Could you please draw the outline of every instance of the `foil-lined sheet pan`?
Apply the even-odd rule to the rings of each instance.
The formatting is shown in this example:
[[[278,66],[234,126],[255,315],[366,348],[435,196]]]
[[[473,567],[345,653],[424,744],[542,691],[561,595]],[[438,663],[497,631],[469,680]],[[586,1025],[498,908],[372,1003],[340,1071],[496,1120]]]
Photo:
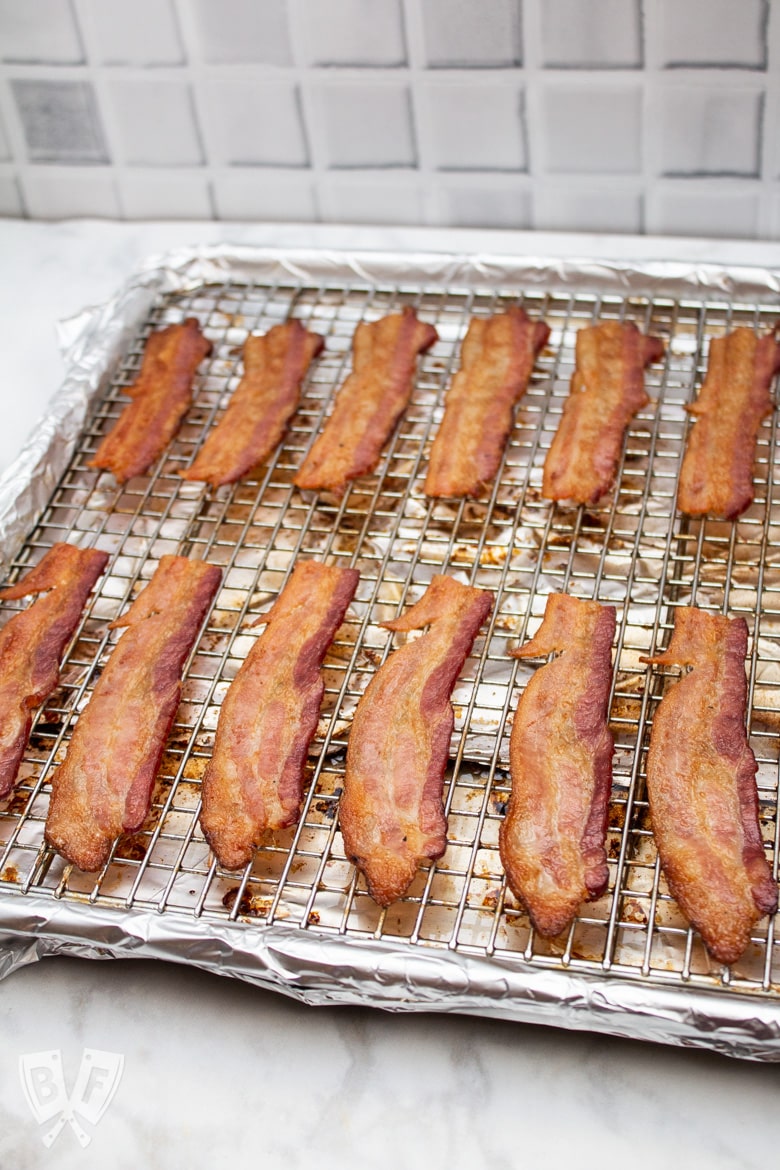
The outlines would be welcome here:
[[[780,752],[780,488],[775,417],[766,420],[759,439],[755,503],[736,525],[681,518],[673,506],[688,419],[685,411],[704,375],[709,340],[738,324],[774,328],[780,287],[778,272],[653,263],[645,266],[476,256],[303,253],[218,247],[180,252],[149,262],[108,305],[86,311],[63,328],[68,374],[46,417],[0,485],[0,555],[11,580],[58,539],[106,549],[110,565],[67,653],[59,690],[36,716],[18,790],[0,811],[0,974],[50,953],[167,958],[250,980],[313,1003],[367,1003],[394,1009],[468,1012],[704,1047],[755,1059],[780,1060],[780,981],[774,923],[760,922],[747,953],[730,971],[714,965],[669,896],[656,857],[643,788],[649,726],[666,681],[638,659],[669,636],[675,604],[691,604],[746,617],[750,630],[751,741],[757,756],[762,831],[777,874],[777,777]],[[610,883],[605,897],[584,907],[565,938],[541,940],[505,885],[496,842],[508,791],[508,741],[512,710],[534,667],[508,658],[505,649],[537,628],[550,590],[614,602],[619,612],[611,722],[617,743],[609,831]],[[405,608],[441,570],[495,592],[498,601],[454,692],[456,719],[445,795],[450,843],[442,861],[419,874],[405,899],[381,912],[344,856],[337,816],[347,738],[355,704],[392,645],[380,623]],[[166,552],[181,552],[223,565],[224,585],[187,668],[182,702],[147,821],[138,833],[120,840],[103,872],[90,876],[68,866],[42,843],[51,776],[117,634],[107,627]],[[233,875],[216,867],[198,826],[199,788],[224,692],[257,633],[250,623],[277,595],[299,554],[359,568],[359,590],[325,665],[326,690],[300,826],[270,835],[247,870]],[[469,319],[517,303],[547,320],[552,332],[522,404],[495,486],[478,502],[427,501],[421,490],[427,454]],[[577,328],[607,317],[632,320],[667,343],[666,358],[646,374],[651,403],[629,429],[617,489],[595,509],[554,506],[540,497],[541,468],[568,390]],[[421,360],[413,400],[373,476],[357,481],[339,503],[296,491],[291,480],[349,368],[353,328],[406,304],[436,326],[441,340]],[[255,477],[215,491],[179,478],[239,381],[242,341],[293,314],[325,336],[326,349],[305,380],[303,403],[282,446]],[[197,377],[195,400],[178,437],[148,475],[122,486],[87,463],[119,412],[151,329],[196,315],[215,348]],[[2,606],[5,620],[21,602]]]

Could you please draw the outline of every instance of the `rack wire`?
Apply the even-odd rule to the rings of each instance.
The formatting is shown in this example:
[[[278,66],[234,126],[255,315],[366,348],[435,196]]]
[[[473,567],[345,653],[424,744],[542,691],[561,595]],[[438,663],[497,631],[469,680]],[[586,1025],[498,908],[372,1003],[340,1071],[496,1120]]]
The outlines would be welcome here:
[[[750,737],[757,759],[762,833],[777,876],[777,777],[780,748],[780,484],[776,478],[777,426],[773,415],[759,433],[755,504],[736,524],[681,518],[673,506],[688,420],[685,410],[703,379],[709,340],[740,324],[772,329],[776,308],[716,300],[328,281],[318,284],[288,279],[270,285],[230,283],[160,297],[86,425],[78,448],[10,571],[13,580],[59,539],[106,550],[111,560],[66,654],[59,689],[37,714],[15,794],[0,812],[0,889],[4,898],[37,895],[130,911],[140,908],[196,920],[206,935],[215,920],[241,931],[249,924],[281,922],[308,931],[520,961],[541,967],[773,997],[779,995],[774,924],[759,923],[745,956],[729,971],[714,964],[668,894],[650,832],[644,762],[654,711],[672,672],[648,671],[639,657],[668,640],[677,604],[746,616],[752,637],[749,661]],[[504,882],[497,835],[510,789],[507,768],[511,714],[533,667],[506,656],[507,647],[532,635],[553,589],[614,604],[619,608],[611,718],[616,744],[608,842],[610,885],[602,899],[583,906],[565,938],[539,938]],[[452,696],[457,718],[445,791],[449,845],[441,861],[419,872],[405,898],[382,911],[344,855],[337,819],[347,738],[354,705],[394,644],[380,624],[417,599],[434,573],[446,572],[497,594],[494,610]],[[223,566],[224,581],[205,629],[187,664],[181,706],[166,750],[150,814],[139,833],[121,838],[100,875],[87,875],[63,862],[42,840],[52,775],[118,633],[107,628],[166,553],[182,553]],[[313,556],[360,570],[360,585],[325,664],[326,691],[299,825],[270,835],[240,874],[219,869],[198,826],[200,784],[225,691],[258,632],[249,624],[277,596],[298,556]],[[470,317],[501,311],[514,303],[547,320],[552,332],[523,400],[494,486],[478,501],[429,501],[422,492],[427,455]],[[570,386],[576,329],[606,318],[630,320],[666,342],[666,357],[645,375],[651,403],[630,426],[615,490],[597,507],[559,507],[541,498],[541,468]],[[375,320],[408,304],[438,329],[439,341],[420,361],[413,399],[373,475],[356,481],[339,502],[299,492],[291,482],[349,368],[351,338],[357,322]],[[249,332],[262,332],[291,315],[325,336],[326,350],[306,376],[302,404],[283,443],[258,473],[233,486],[213,490],[179,478],[240,380],[240,349]],[[195,401],[178,436],[150,473],[120,486],[87,463],[122,408],[151,330],[195,315],[215,348],[197,376]],[[6,618],[24,602],[2,604]]]

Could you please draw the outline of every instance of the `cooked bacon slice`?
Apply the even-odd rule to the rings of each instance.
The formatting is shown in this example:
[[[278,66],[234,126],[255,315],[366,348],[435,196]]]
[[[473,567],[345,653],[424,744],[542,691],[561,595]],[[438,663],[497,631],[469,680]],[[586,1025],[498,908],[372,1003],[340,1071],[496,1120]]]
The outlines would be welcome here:
[[[244,376],[232,397],[223,418],[209,434],[192,465],[181,472],[183,478],[217,486],[234,482],[262,463],[281,440],[288,422],[298,406],[301,383],[311,362],[324,348],[324,340],[321,335],[306,330],[298,319],[272,327],[265,336],[249,335],[243,347]]]
[[[616,624],[615,608],[564,594],[549,595],[542,624],[533,639],[512,653],[519,658],[539,657],[555,652],[559,656],[536,671],[523,692],[515,713],[510,742],[511,797],[499,837],[500,854],[511,890],[525,905],[535,929],[545,937],[555,937],[570,925],[581,902],[601,897],[609,881],[605,844],[612,775],[613,739],[608,726],[608,703],[612,675],[611,650]]]
[[[446,395],[445,413],[432,445],[424,490],[429,497],[476,496],[495,477],[512,423],[512,409],[525,393],[536,356],[548,339],[551,330],[545,323],[532,321],[521,307],[512,307],[505,313],[486,318],[472,318],[461,351],[461,365]]]
[[[293,481],[300,489],[327,490],[341,496],[350,481],[373,470],[378,463],[382,449],[410,399],[418,355],[432,346],[438,338],[435,328],[418,320],[413,309],[407,306],[402,313],[390,315],[372,323],[360,322],[353,337],[353,370],[337,394],[333,411]]]
[[[381,906],[387,906],[404,894],[422,860],[441,858],[446,846],[446,821],[442,805],[442,789],[454,720],[450,695],[478,631],[492,609],[492,593],[463,585],[448,576],[435,576],[421,599],[399,618],[384,624],[391,631],[409,631],[431,626],[426,634],[396,650],[372,679],[355,712],[348,745],[345,780],[339,815],[346,856],[364,872],[372,898]]]
[[[221,581],[221,568],[184,557],[163,555],[154,576],[112,628],[129,627],[115,647],[96,684],[91,699],[77,720],[65,759],[52,778],[52,793],[45,833],[47,842],[69,861],[88,872],[99,870],[109,858],[112,843],[124,831],[137,831],[149,811],[153,786],[165,744],[177,711],[181,689],[181,671]]]
[[[239,869],[249,862],[265,830],[285,828],[298,822],[304,785],[304,768],[309,745],[316,729],[324,687],[320,669],[326,653],[354,595],[359,579],[358,570],[334,568],[312,560],[297,563],[288,583],[269,612],[258,620],[267,623],[265,632],[251,650],[222,702],[213,753],[203,778],[201,828],[220,863],[227,869]]]
[[[711,514],[728,520],[737,519],[753,502],[753,470],[757,436],[761,422],[771,411],[773,402],[770,387],[775,376],[780,370],[780,345],[771,334],[759,338],[753,330],[741,326],[727,336],[711,340],[707,373],[696,403],[686,408],[697,420],[689,436],[680,474],[678,500],[679,510],[690,515]]]
[[[710,954],[725,965],[735,962],[747,947],[753,925],[764,915],[776,912],[778,901],[777,887],[765,856],[758,822],[757,765],[745,732],[747,686],[744,666],[748,634],[746,621],[683,607],[676,609],[673,635],[668,650],[645,660],[652,663],[694,668],[667,691],[654,716],[647,765],[647,785],[653,831],[669,889],[685,915],[699,932]]]
[[[162,452],[177,432],[181,422],[192,401],[192,383],[198,364],[212,351],[212,344],[201,334],[198,319],[188,318],[182,323],[169,326],[151,334],[147,342],[137,381],[125,391],[133,399],[124,409],[116,423],[100,444],[89,466],[111,471],[120,483],[143,474]]]
[[[33,709],[50,696],[58,684],[60,660],[65,647],[75,631],[88,596],[107,563],[108,554],[95,549],[80,549],[66,543],[55,543],[42,560],[14,585],[0,592],[0,598],[11,600],[35,594],[41,594],[27,609],[11,617],[0,632],[0,798],[6,796],[14,787],[20,762],[29,736]]]
[[[649,402],[644,386],[643,370],[647,364],[660,360],[665,350],[660,338],[644,336],[633,323],[607,322],[579,329],[576,342],[576,368],[572,376],[570,393],[544,465],[542,496],[554,500],[571,500],[580,504],[595,504],[613,485],[626,429],[634,415]]]

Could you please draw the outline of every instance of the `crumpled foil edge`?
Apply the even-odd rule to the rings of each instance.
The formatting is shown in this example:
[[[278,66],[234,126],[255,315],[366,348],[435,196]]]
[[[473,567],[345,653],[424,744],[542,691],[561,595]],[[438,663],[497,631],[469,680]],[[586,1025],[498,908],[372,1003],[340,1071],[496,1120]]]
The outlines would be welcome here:
[[[605,973],[603,977],[532,965],[513,955],[484,957],[435,947],[416,947],[372,939],[364,940],[278,924],[230,923],[134,908],[124,911],[27,894],[0,896],[0,979],[47,955],[66,954],[92,958],[160,958],[235,977],[311,1004],[360,1004],[398,1010],[472,1014],[700,1048],[753,1060],[780,1061],[780,1001],[756,995],[725,995],[692,987],[665,986]],[[101,392],[126,345],[158,296],[211,283],[281,280],[401,283],[405,286],[567,288],[576,291],[679,297],[710,295],[772,302],[780,299],[780,271],[674,262],[634,263],[429,253],[402,254],[260,249],[245,246],[213,245],[179,250],[147,260],[109,302],[85,310],[59,326],[66,371],[62,385],[13,464],[0,478],[0,560],[7,567],[68,464],[95,397]]]
[[[780,1004],[743,997],[729,1000],[707,990],[664,988],[606,974],[601,978],[569,971],[546,970],[509,956],[484,957],[452,952],[447,948],[417,948],[371,939],[362,940],[277,924],[265,926],[249,922],[235,924],[163,914],[150,910],[116,911],[99,906],[81,907],[28,894],[10,909],[3,905],[0,920],[0,978],[46,956],[63,954],[96,959],[153,957],[236,978],[314,1006],[368,1005],[391,1011],[419,1011],[477,1015],[704,1049],[746,1059],[780,1062]]]

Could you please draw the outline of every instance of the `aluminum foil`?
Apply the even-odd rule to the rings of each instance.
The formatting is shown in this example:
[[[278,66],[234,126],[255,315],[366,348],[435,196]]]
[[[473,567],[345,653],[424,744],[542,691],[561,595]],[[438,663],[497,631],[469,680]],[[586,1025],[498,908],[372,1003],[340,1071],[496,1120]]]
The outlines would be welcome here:
[[[551,962],[549,970],[514,953],[470,954],[467,949],[341,935],[245,917],[229,922],[168,911],[126,910],[38,894],[0,892],[0,977],[49,954],[64,953],[96,958],[155,957],[185,963],[275,989],[311,1004],[358,1003],[398,1010],[461,1012],[596,1031],[713,1050],[756,1060],[780,1060],[780,994],[746,995],[604,972],[602,976]],[[121,354],[159,296],[227,282],[267,284],[292,278],[303,283],[337,281],[350,286],[397,284],[435,289],[552,289],[601,295],[710,298],[728,303],[775,304],[780,296],[780,272],[670,263],[631,264],[436,254],[348,254],[325,252],[277,252],[238,247],[220,246],[178,251],[149,261],[108,304],[84,311],[60,328],[67,368],[65,382],[15,463],[0,480],[0,558],[8,565],[69,461],[94,398],[102,392]],[[492,728],[477,721],[465,756],[476,763],[490,755]],[[393,548],[377,548],[392,564]],[[409,539],[414,539],[414,515],[409,515]],[[483,676],[481,686],[493,687],[490,676]]]
[[[0,976],[49,955],[68,954],[86,958],[158,958],[182,963],[243,980],[312,1005],[369,1005],[393,1011],[447,1012],[500,1018],[713,1050],[723,1054],[758,1060],[780,1060],[780,1013],[761,1004],[722,1001],[722,997],[691,989],[684,992],[654,988],[605,976],[600,979],[556,971],[545,972],[516,961],[391,946],[384,941],[341,939],[278,925],[266,928],[246,925],[240,932],[214,923],[190,923],[148,912],[112,913],[96,906],[79,915],[72,907],[28,896],[11,910],[2,909],[2,925],[6,934],[0,954]]]

